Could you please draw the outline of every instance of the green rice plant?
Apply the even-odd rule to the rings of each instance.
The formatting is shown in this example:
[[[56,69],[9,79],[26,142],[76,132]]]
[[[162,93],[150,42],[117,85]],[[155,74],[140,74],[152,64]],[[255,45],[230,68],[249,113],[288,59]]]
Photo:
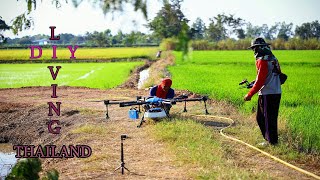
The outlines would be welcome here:
[[[319,119],[320,115],[320,105],[313,106],[311,105],[305,105],[301,106],[298,106],[290,116],[289,126],[292,133],[292,137],[294,138],[296,148],[300,149],[304,148],[307,152],[311,152],[315,153],[320,152],[320,138],[319,133],[320,123]]]
[[[255,61],[252,51],[194,51],[189,54],[188,60],[182,60],[180,52],[174,52],[176,59],[175,65],[168,68],[172,74],[173,82],[173,87],[177,89],[187,89],[194,92],[208,95],[214,99],[227,101],[238,107],[240,111],[249,113],[256,107],[257,101],[257,95],[254,96],[250,102],[244,102],[243,97],[249,90],[240,88],[238,84],[242,79],[246,78],[250,81],[255,79],[256,75]],[[320,74],[320,51],[314,50],[307,50],[303,51],[273,51],[277,58],[279,59],[282,71],[288,75],[288,80],[282,87],[282,97],[280,109],[280,119],[286,120],[280,123],[286,123],[290,131],[290,139],[297,139],[293,142],[307,151],[319,151],[320,147],[319,141],[320,135],[317,131],[320,127],[320,118],[319,113],[315,111],[320,105],[320,84],[318,83]],[[314,123],[309,123],[310,119],[313,119]]]
[[[71,86],[84,87],[104,89],[112,88],[117,86],[123,83],[128,77],[132,69],[138,66],[143,64],[143,62],[121,62],[117,63],[65,63],[61,64],[57,63],[53,64],[0,64],[0,88],[16,88],[28,86],[49,86],[52,84],[58,84],[58,86]],[[59,66],[63,67],[60,69],[56,81],[52,79],[50,72],[47,66]],[[52,70],[56,71],[56,67]]]

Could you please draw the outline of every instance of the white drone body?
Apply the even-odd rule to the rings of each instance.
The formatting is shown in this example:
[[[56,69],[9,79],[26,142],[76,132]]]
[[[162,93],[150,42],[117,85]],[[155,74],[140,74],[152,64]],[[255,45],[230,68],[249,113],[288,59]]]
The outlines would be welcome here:
[[[162,108],[151,108],[145,112],[144,115],[145,118],[152,118],[150,119],[162,118],[167,117],[167,115],[164,109]]]

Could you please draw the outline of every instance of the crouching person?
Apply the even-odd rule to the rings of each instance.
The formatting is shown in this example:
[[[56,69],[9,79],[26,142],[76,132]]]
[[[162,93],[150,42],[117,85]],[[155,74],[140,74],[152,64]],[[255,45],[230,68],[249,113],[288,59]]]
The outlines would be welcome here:
[[[173,89],[171,88],[172,82],[173,81],[169,78],[164,78],[160,84],[155,86],[150,89],[150,96],[155,96],[159,98],[166,99],[173,99],[175,95],[175,93]],[[167,104],[165,107],[168,113],[170,111],[171,105]]]

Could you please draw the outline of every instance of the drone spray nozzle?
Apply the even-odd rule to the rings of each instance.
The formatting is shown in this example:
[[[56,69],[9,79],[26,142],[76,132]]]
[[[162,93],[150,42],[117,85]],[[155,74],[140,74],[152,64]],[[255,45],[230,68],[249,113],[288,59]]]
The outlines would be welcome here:
[[[208,96],[203,96],[202,99],[203,101],[207,101],[208,100]]]
[[[142,99],[142,96],[136,96],[136,100],[138,101]]]
[[[109,104],[109,100],[104,100],[104,104],[107,105]]]

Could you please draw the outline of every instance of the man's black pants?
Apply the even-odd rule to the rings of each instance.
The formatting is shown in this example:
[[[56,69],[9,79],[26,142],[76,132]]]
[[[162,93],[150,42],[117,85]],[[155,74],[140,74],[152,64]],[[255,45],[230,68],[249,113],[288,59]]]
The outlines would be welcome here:
[[[258,102],[257,114],[256,119],[259,126],[262,134],[265,140],[266,140],[271,144],[277,144],[278,142],[278,128],[277,124],[278,118],[278,114],[281,97],[281,94],[271,94],[267,95],[259,95]]]

